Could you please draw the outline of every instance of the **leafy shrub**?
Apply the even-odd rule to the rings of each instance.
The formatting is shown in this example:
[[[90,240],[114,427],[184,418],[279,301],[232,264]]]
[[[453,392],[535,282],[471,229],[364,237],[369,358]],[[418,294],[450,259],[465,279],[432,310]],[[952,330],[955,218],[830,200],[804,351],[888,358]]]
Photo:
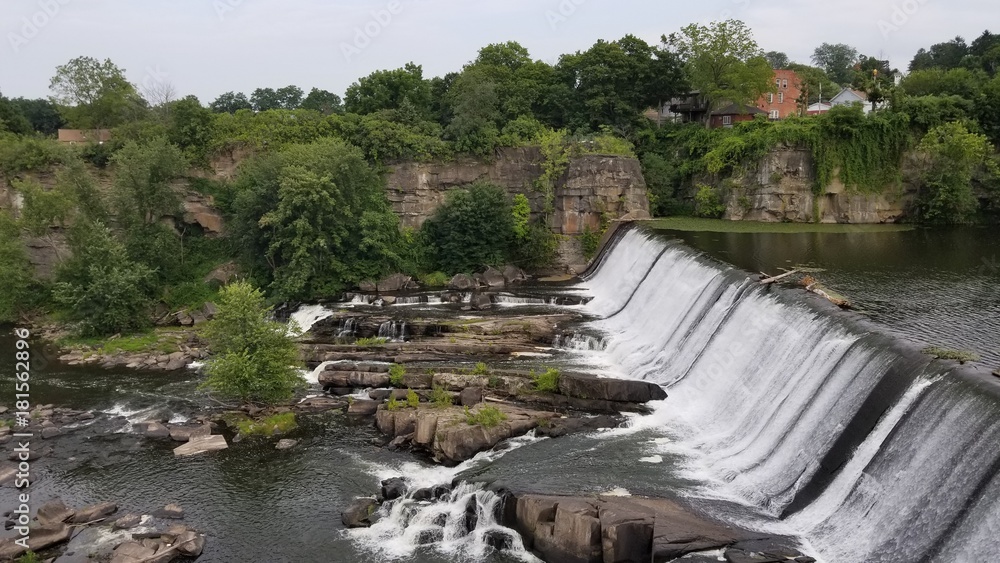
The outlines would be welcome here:
[[[392,386],[396,387],[400,387],[404,384],[405,368],[401,365],[397,364],[393,364],[389,370],[390,382]]]
[[[447,408],[453,405],[453,399],[450,393],[447,392],[444,388],[435,386],[432,390],[430,400],[435,408]]]
[[[419,397],[417,393],[411,389],[407,393],[406,401],[408,406],[412,408],[417,408],[419,405]]]
[[[393,396],[391,396],[386,404],[386,408],[390,411],[394,411],[398,410],[402,408],[401,403]]]
[[[466,406],[464,411],[466,418],[466,423],[471,426],[479,425],[485,428],[490,428],[498,426],[499,424],[508,419],[507,415],[497,408],[492,406],[481,406],[474,413]]]
[[[601,239],[603,235],[599,232],[591,230],[589,226],[587,226],[582,234],[578,237],[583,255],[588,261],[596,255]]]
[[[930,159],[929,167],[924,171],[917,205],[920,220],[925,223],[942,224],[964,223],[972,219],[978,206],[978,201],[972,189],[972,181],[974,172],[988,162],[986,157],[993,152],[989,140],[983,135],[970,132],[963,123],[956,122],[935,127],[922,140],[919,147]]]
[[[266,306],[263,294],[247,282],[240,281],[230,284],[221,290],[216,317],[207,325],[203,333],[214,355],[207,363],[205,369],[208,376],[203,386],[226,397],[247,402],[273,404],[289,400],[303,381],[296,367],[299,363],[298,350],[285,325],[271,319],[271,309]]]
[[[502,188],[483,182],[478,182],[465,191],[455,191],[450,193],[446,201],[422,226],[436,268],[449,273],[473,272],[485,266],[495,266],[503,264],[508,258],[514,237],[513,220],[510,203]]]
[[[439,288],[447,286],[451,278],[443,272],[433,272],[433,273],[422,275],[419,279],[421,285],[425,287],[434,288]]]
[[[548,368],[546,371],[540,374],[536,374],[532,373],[532,377],[536,391],[545,392],[557,393],[559,389],[560,370],[553,368]]]
[[[725,212],[726,208],[722,202],[716,189],[708,185],[702,184],[698,188],[695,198],[695,215],[700,217],[711,218],[721,218]]]
[[[471,373],[473,375],[480,376],[487,375],[491,372],[487,364],[483,362],[478,362],[475,366]]]

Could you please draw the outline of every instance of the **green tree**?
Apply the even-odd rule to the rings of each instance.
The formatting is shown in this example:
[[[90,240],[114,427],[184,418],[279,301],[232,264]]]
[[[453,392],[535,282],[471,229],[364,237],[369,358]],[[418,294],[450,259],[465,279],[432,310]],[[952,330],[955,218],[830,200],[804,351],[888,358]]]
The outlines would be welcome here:
[[[277,89],[275,92],[279,105],[279,109],[286,109],[290,110],[297,109],[300,107],[304,97],[304,93],[302,89],[294,85],[290,85],[285,87]]]
[[[278,109],[282,109],[282,102],[281,98],[276,90],[272,88],[258,88],[251,93],[250,102],[254,111],[261,112]]]
[[[787,69],[791,63],[791,61],[787,54],[783,52],[774,51],[770,51],[763,54],[771,66],[771,68],[776,70]]]
[[[188,159],[194,161],[203,161],[206,157],[212,137],[213,116],[210,110],[202,106],[197,98],[192,95],[172,103],[170,109],[170,122],[167,135],[170,142],[183,150]]]
[[[0,293],[0,323],[9,323],[17,321],[19,316],[26,308],[31,296],[30,290],[32,281],[31,267],[23,245],[20,240],[16,222],[6,210],[0,210],[0,287],[4,288]]]
[[[474,73],[466,73],[457,79],[450,93],[454,101],[453,117],[445,131],[448,137],[455,141],[456,150],[480,156],[490,156],[499,142],[500,134],[498,123],[502,118],[496,84]]]
[[[22,97],[11,100],[11,103],[16,106],[29,122],[33,130],[45,136],[53,136],[57,134],[58,130],[65,125],[65,121],[59,112],[57,107],[50,101],[45,99],[27,99]]]
[[[238,93],[230,91],[221,95],[214,101],[209,106],[212,111],[216,113],[225,113],[234,114],[240,110],[249,110],[253,109],[253,105],[243,93]]]
[[[446,201],[422,227],[432,255],[435,269],[451,274],[474,272],[486,266],[499,266],[509,258],[514,237],[514,222],[511,204],[502,188],[491,184],[481,182],[472,185],[469,189],[451,192]]]
[[[406,98],[422,116],[430,116],[430,83],[424,79],[422,67],[408,62],[403,68],[392,70],[379,70],[348,87],[345,96],[345,108],[348,113],[368,114],[387,109],[398,109]]]
[[[328,91],[316,88],[312,88],[310,92],[301,103],[301,108],[316,111],[324,115],[339,114],[344,112],[343,105],[341,98],[337,95]]]
[[[917,148],[928,156],[929,163],[922,176],[922,185],[918,199],[918,211],[921,222],[936,224],[968,223],[977,211],[978,203],[972,189],[972,181],[975,171],[986,163],[987,156],[993,153],[991,144],[985,136],[970,132],[964,123],[952,122],[938,126],[929,131]]]
[[[188,163],[182,152],[162,136],[147,143],[128,142],[112,157],[116,168],[116,175],[113,190],[118,221],[125,226],[137,224],[149,225],[159,222],[162,217],[176,214],[180,206],[180,198],[171,185],[172,181],[180,177],[187,171]]]
[[[121,124],[134,115],[137,109],[143,106],[144,102],[134,86],[126,80],[123,70],[118,67],[109,59],[102,62],[90,57],[80,57],[56,68],[56,75],[51,79],[50,88],[53,93],[53,99],[66,119],[72,126],[83,129],[97,129],[114,127]]]
[[[271,310],[266,305],[264,295],[247,282],[239,281],[222,288],[216,316],[206,327],[204,333],[213,355],[205,365],[206,378],[204,387],[226,398],[238,400],[245,403],[274,404],[291,400],[296,389],[304,383],[297,369],[300,364],[297,347],[288,335],[288,327],[271,319]]]
[[[684,61],[692,87],[700,91],[709,108],[714,111],[721,102],[725,101],[753,106],[763,93],[773,90],[773,70],[745,24],[737,19],[723,22],[716,22],[707,26],[695,24],[683,28],[680,33],[675,33],[663,38],[664,43],[674,49]]]
[[[828,76],[822,68],[792,63],[787,68],[795,72],[799,79],[799,86],[802,92],[802,99],[798,102],[804,107],[818,102],[822,99],[827,102],[841,91],[841,87]]]
[[[71,319],[79,323],[81,333],[86,336],[133,332],[148,326],[150,321],[148,316],[153,272],[147,267],[130,259],[124,246],[114,238],[110,230],[102,224],[83,221],[74,225],[70,232],[69,243],[73,255],[60,269],[53,293],[55,300],[69,309]]]
[[[7,131],[20,135],[25,135],[32,132],[32,125],[22,112],[19,106],[14,103],[0,94],[0,133]]]
[[[829,77],[838,85],[845,86],[850,85],[854,78],[854,67],[858,60],[858,50],[846,44],[836,44],[824,43],[815,49],[811,58],[816,65],[824,69]]]
[[[389,207],[382,180],[368,164],[359,150],[339,140],[326,139],[309,145],[293,145],[280,153],[262,157],[244,166],[237,180],[233,232],[239,246],[243,249],[245,265],[276,300],[303,300],[330,297],[348,288],[349,284],[378,277],[398,268],[400,260],[398,220]]]
[[[595,130],[608,125],[621,134],[629,134],[638,126],[643,111],[673,97],[685,89],[682,66],[673,53],[666,50],[657,50],[639,38],[629,35],[619,40],[611,42],[599,41],[587,51],[562,57],[559,64],[564,81],[568,78],[573,93],[573,106],[576,111],[568,120],[571,127],[584,127]]]
[[[957,37],[950,41],[932,45],[929,50],[921,48],[909,65],[909,71],[927,70],[934,68],[947,70],[961,67],[965,58],[969,53],[969,48],[965,41],[962,37]]]

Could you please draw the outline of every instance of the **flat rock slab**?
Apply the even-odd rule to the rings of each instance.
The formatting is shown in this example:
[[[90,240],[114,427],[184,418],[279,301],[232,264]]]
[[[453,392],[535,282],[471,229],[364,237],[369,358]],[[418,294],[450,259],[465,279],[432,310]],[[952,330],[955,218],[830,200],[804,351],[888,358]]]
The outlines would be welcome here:
[[[215,451],[223,450],[228,448],[228,444],[223,435],[213,435],[211,436],[201,437],[193,439],[187,443],[174,449],[174,454],[178,456],[190,456]]]
[[[618,402],[639,403],[667,399],[667,393],[658,385],[645,381],[610,378],[602,378],[587,374],[562,374],[559,379],[559,390],[562,395],[583,399],[602,400]]]

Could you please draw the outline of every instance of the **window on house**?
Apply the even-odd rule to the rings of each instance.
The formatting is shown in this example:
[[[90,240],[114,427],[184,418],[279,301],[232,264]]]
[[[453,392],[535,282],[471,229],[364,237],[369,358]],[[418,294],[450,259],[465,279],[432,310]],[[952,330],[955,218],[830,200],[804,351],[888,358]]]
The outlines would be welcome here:
[[[780,87],[781,83],[781,80],[777,78],[776,77],[775,83],[776,81],[776,86]]]
[[[769,93],[768,96],[768,102],[769,104],[773,103],[774,96],[773,93]]]
[[[728,115],[724,115],[723,117],[722,115],[722,123],[724,126],[728,126],[732,125],[732,116]]]
[[[770,113],[770,119],[775,120],[776,120],[780,119],[780,115],[779,110],[771,110]]]
[[[782,85],[783,88],[787,88],[788,87],[788,83],[787,79],[784,79]]]
[[[784,92],[779,92],[779,103],[784,103]]]

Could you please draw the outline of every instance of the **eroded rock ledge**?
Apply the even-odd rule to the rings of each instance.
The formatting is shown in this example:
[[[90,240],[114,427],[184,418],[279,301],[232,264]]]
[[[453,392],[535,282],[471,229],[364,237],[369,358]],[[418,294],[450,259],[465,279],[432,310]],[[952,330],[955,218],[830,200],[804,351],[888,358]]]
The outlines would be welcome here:
[[[503,524],[519,531],[527,548],[534,550],[550,563],[612,563],[643,562],[666,563],[690,554],[720,550],[728,563],[775,563],[793,561],[800,563],[811,563],[816,560],[802,554],[791,539],[770,536],[710,521],[673,501],[659,498],[598,496],[590,497],[553,496],[530,494],[508,494],[504,503]],[[719,560],[717,554],[707,555],[688,557],[683,561],[699,563]]]

